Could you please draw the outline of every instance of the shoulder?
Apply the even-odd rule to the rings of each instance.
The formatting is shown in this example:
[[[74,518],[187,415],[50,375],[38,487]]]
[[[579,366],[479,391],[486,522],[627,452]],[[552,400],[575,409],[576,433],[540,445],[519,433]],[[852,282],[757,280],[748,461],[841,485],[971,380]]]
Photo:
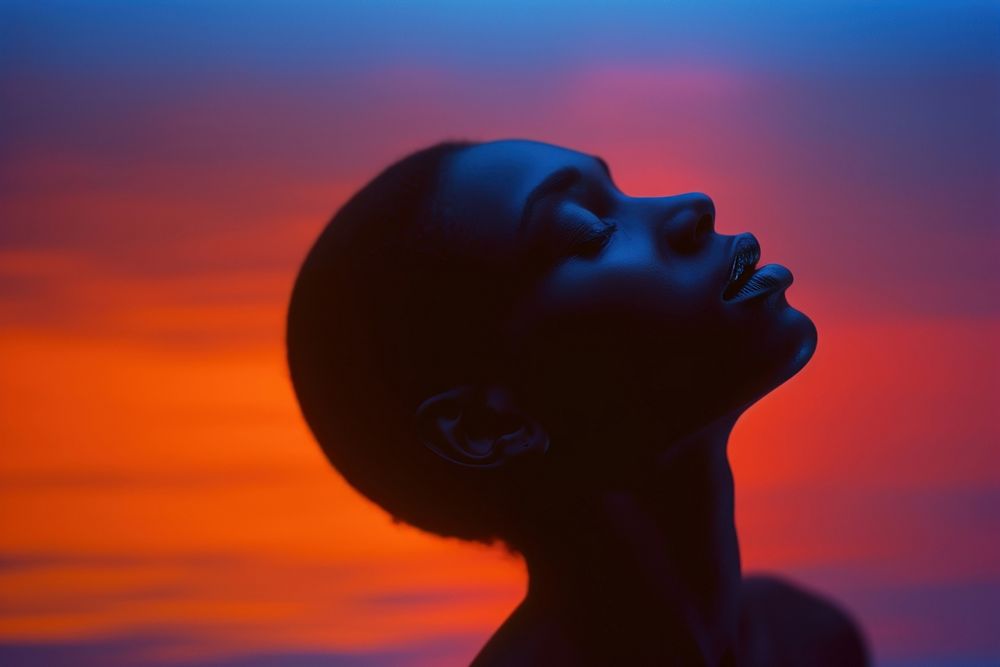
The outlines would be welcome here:
[[[841,608],[832,601],[780,578],[771,576],[754,576],[744,578],[741,589],[741,613],[739,643],[740,664],[749,667],[765,666],[774,667],[809,665],[816,667],[867,667],[870,663],[866,642],[857,623]]]

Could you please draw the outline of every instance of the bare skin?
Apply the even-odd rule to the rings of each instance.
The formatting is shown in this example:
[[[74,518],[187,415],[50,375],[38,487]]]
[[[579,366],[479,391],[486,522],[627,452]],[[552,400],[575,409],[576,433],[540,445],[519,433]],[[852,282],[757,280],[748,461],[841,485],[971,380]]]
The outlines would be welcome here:
[[[598,664],[731,665],[738,631],[740,575],[739,550],[733,518],[733,484],[725,449],[733,419],[727,419],[711,426],[670,450],[637,488],[607,492],[570,521],[551,526],[550,543],[526,555],[530,585],[524,601],[478,655],[473,665],[577,665]]]

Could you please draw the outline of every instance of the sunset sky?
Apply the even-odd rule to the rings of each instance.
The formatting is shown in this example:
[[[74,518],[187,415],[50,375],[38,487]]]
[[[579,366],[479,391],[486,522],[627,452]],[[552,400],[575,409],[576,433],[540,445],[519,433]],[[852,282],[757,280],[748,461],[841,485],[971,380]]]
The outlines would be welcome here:
[[[779,573],[839,601],[863,623],[879,665],[891,667],[983,667],[1000,663],[1000,277],[1000,4],[986,1],[784,2],[353,2],[76,2],[0,1],[0,665],[420,666],[466,664],[520,600],[527,584],[523,564],[501,550],[435,538],[399,524],[355,493],[326,462],[300,417],[284,365],[283,324],[292,280],[312,241],[344,200],[389,162],[441,139],[533,138],[604,156],[628,195],[708,192],[717,203],[719,233],[753,232],[762,243],[762,263],[780,261],[796,274],[787,299],[816,322],[820,343],[811,364],[742,417],[731,441],[744,569]]]

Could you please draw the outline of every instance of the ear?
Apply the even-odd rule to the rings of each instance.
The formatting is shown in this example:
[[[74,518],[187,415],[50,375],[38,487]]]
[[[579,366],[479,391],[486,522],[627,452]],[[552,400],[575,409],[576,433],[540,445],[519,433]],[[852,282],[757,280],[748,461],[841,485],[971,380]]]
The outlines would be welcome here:
[[[507,390],[496,386],[463,385],[432,396],[421,403],[416,410],[417,433],[424,445],[441,457],[456,464],[480,468],[499,467],[522,457],[545,454],[549,444],[548,436],[539,423],[517,408]]]

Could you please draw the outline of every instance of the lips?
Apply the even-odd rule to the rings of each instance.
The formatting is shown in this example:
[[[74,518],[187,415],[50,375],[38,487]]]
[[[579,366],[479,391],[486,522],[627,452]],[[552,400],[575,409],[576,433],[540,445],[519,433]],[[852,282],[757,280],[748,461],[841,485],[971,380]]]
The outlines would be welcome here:
[[[760,299],[772,294],[781,293],[791,285],[794,279],[792,273],[785,267],[779,264],[768,264],[757,268],[760,255],[760,245],[752,234],[746,233],[737,237],[734,246],[734,254],[731,266],[730,278],[723,293],[723,299],[732,302],[744,302]]]
[[[759,242],[751,233],[743,233],[735,240],[734,254],[731,265],[730,277],[723,293],[723,298],[730,301],[750,278],[760,258],[761,252]]]

